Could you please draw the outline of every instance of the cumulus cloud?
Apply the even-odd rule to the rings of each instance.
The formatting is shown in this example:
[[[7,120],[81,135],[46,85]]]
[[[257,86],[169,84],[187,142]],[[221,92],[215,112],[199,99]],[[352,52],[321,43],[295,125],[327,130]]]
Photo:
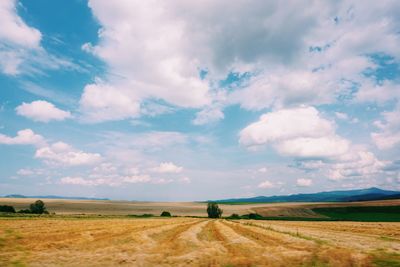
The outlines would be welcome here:
[[[55,166],[69,166],[92,165],[98,163],[102,160],[101,154],[95,153],[89,153],[76,149],[65,143],[61,142],[57,142],[52,144],[38,149],[35,154],[35,158],[41,159],[47,164]]]
[[[17,132],[17,135],[14,137],[10,137],[3,134],[0,134],[0,144],[13,145],[31,145],[40,146],[45,144],[45,139],[40,135],[36,134],[30,129],[25,129]]]
[[[310,5],[307,1],[289,1],[290,3],[251,1],[218,1],[203,1],[199,3],[180,1],[136,1],[112,3],[100,0],[90,0],[89,6],[102,27],[99,33],[98,44],[85,43],[82,49],[99,57],[109,66],[111,75],[105,76],[106,85],[92,84],[85,87],[81,102],[81,109],[88,119],[94,121],[117,120],[138,116],[141,112],[141,104],[148,99],[156,99],[183,108],[201,108],[192,123],[199,125],[217,121],[224,117],[222,109],[211,106],[218,94],[214,94],[215,85],[232,73],[249,74],[250,79],[237,89],[227,92],[226,104],[239,104],[246,109],[285,108],[301,104],[314,105],[333,103],[341,99],[354,97],[358,100],[366,101],[370,95],[369,90],[379,85],[373,76],[367,77],[364,71],[376,69],[377,64],[371,59],[371,55],[382,53],[399,59],[398,46],[400,42],[397,31],[400,20],[394,12],[400,5],[395,1],[388,1],[383,5],[371,2],[367,4],[347,1],[324,3],[314,2]],[[111,93],[102,99],[102,104],[98,106],[96,94],[90,92],[90,86],[107,86],[117,94],[120,101],[131,105],[116,105]],[[388,99],[390,89],[379,97]],[[382,42],[375,42],[374,35]],[[225,17],[236,18],[231,20]]]
[[[80,101],[81,112],[83,112],[85,121],[94,122],[98,122],[110,120],[118,120],[138,116],[140,112],[140,103],[138,97],[134,95],[134,90],[129,90],[129,88],[121,87],[115,87],[112,85],[106,84],[99,82],[100,83],[86,85]]]
[[[34,101],[30,103],[25,103],[25,102],[16,108],[17,114],[26,117],[35,121],[48,122],[52,120],[61,121],[68,118],[72,117],[70,112],[62,110],[54,106],[53,104],[43,100],[37,100],[39,101]]]
[[[380,150],[389,149],[395,146],[400,143],[400,104],[398,104],[396,109],[392,111],[383,113],[383,119],[375,121],[374,125],[378,128],[378,131],[371,133],[371,137],[373,141]]]
[[[79,176],[73,177],[75,176],[67,176],[60,179],[61,184],[73,185],[88,186],[111,186],[115,187],[128,184],[147,183],[151,182],[155,184],[161,184],[166,182],[156,182],[160,180],[153,180],[150,176],[146,175],[119,176],[117,175],[113,177],[97,178],[90,177],[84,178]]]
[[[165,173],[178,173],[182,172],[183,168],[183,167],[178,166],[171,162],[162,162],[164,163],[160,163],[160,165],[152,170],[156,171],[154,172]]]
[[[326,165],[327,175],[329,179],[334,180],[341,180],[345,179],[358,178],[365,179],[378,174],[383,173],[385,168],[388,164],[388,162],[382,161],[376,158],[374,154],[362,148],[353,148],[352,151],[345,155],[339,160],[333,163],[327,163]]]
[[[210,107],[212,108],[207,108],[202,110],[197,113],[195,119],[191,122],[195,125],[202,125],[210,123],[216,122],[224,118],[224,114],[221,110],[221,109],[214,107]]]
[[[349,142],[335,134],[335,128],[333,123],[322,117],[318,110],[313,107],[299,107],[301,108],[283,109],[267,113],[261,116],[258,121],[249,125],[240,132],[240,144],[251,149],[256,149],[268,145],[272,145],[280,154],[290,156],[305,158],[327,158],[339,156],[347,152],[349,148]]]
[[[304,187],[308,187],[312,185],[313,181],[310,179],[302,178],[300,178],[296,180],[296,182],[297,186]]]
[[[49,54],[41,45],[42,35],[39,30],[26,24],[18,14],[17,9],[18,5],[22,5],[15,0],[5,0],[0,2],[0,23],[2,26],[0,30],[0,69],[4,74],[14,76],[23,73],[39,73],[43,74],[42,69],[58,69],[63,68],[82,71],[82,68],[68,59]]]
[[[345,113],[339,112],[335,112],[335,115],[338,119],[343,120],[348,120],[349,118],[349,116]]]
[[[275,185],[271,182],[267,180],[262,182],[258,185],[258,188],[266,189],[270,189],[275,187]]]
[[[257,170],[259,173],[266,173],[268,169],[266,167],[262,167]]]
[[[10,75],[15,75],[19,73],[19,68],[29,50],[38,50],[40,47],[41,33],[37,29],[30,27],[18,16],[17,12],[16,1],[14,0],[6,0],[0,2],[0,23],[2,26],[0,30],[0,68],[3,73]]]
[[[83,44],[82,49],[99,57],[107,63],[112,73],[116,73],[122,78],[108,77],[108,81],[118,94],[122,91],[126,101],[135,101],[150,98],[161,99],[166,102],[179,107],[191,107],[198,108],[208,105],[212,102],[209,83],[215,77],[224,77],[233,69],[241,71],[257,68],[260,62],[290,62],[304,46],[303,35],[307,34],[315,23],[318,14],[323,13],[318,6],[308,6],[309,12],[295,12],[302,4],[294,0],[290,5],[283,5],[279,3],[254,1],[250,4],[241,0],[234,4],[228,1],[216,3],[212,1],[197,3],[188,3],[181,1],[149,1],[143,2],[137,1],[112,3],[105,1],[91,0],[89,6],[103,28],[99,33],[99,43],[94,45],[89,43]],[[223,118],[221,110],[206,109],[199,113],[194,123],[203,125],[205,121]],[[122,116],[102,116],[101,120],[121,119],[131,116],[130,111],[124,111]],[[200,71],[208,69],[209,76],[201,77]],[[227,20],[220,13],[228,14],[236,20]],[[86,100],[94,96],[83,93]],[[113,101],[110,97],[105,97],[103,101]],[[110,115],[115,112],[110,108]],[[267,12],[260,12],[260,10],[270,10]],[[126,90],[135,94],[127,94]],[[285,40],[284,45],[280,40]]]
[[[41,33],[37,29],[30,27],[17,15],[16,10],[16,0],[6,0],[0,2],[0,22],[3,26],[0,30],[0,39],[12,43],[26,47],[35,48],[39,46],[41,38]]]

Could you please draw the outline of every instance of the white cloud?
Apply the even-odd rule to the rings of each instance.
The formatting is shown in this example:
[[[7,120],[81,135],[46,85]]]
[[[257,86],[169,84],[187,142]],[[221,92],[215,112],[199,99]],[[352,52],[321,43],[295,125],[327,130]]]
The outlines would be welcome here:
[[[105,77],[106,83],[125,103],[132,103],[133,110],[116,104],[111,94],[105,95],[102,106],[96,106],[97,99],[96,94],[88,94],[86,87],[81,102],[81,109],[91,121],[118,120],[140,115],[143,101],[153,99],[183,108],[201,108],[192,123],[199,125],[223,119],[221,107],[216,108],[212,105],[219,96],[215,93],[218,82],[226,78],[229,72],[248,73],[250,78],[239,90],[225,90],[227,97],[221,105],[238,103],[246,109],[283,108],[296,106],[300,104],[315,105],[335,103],[338,99],[355,97],[362,101],[366,101],[369,89],[377,84],[374,77],[365,77],[365,71],[376,69],[377,64],[370,59],[370,55],[382,53],[399,59],[398,48],[400,41],[397,31],[400,20],[394,12],[400,5],[394,1],[389,1],[382,5],[373,2],[363,3],[346,1],[325,3],[301,1],[289,1],[289,3],[249,1],[203,1],[199,3],[180,1],[135,1],[112,3],[100,0],[90,0],[89,6],[102,27],[99,33],[99,42],[95,44],[83,44],[82,49],[95,55],[106,62],[112,74]],[[205,70],[208,74],[201,76],[200,72]],[[388,98],[389,92],[383,97]]]
[[[136,149],[140,149],[146,151],[156,151],[175,146],[187,144],[189,141],[189,137],[185,134],[179,132],[159,131],[151,131],[147,132],[135,134],[124,134],[116,132],[110,132],[106,134],[106,138],[110,140],[112,147],[118,146],[126,148],[127,147],[132,147]]]
[[[17,171],[17,175],[22,176],[30,176],[34,174],[35,172],[29,169],[21,169]]]
[[[40,146],[45,144],[45,139],[40,135],[36,134],[30,129],[25,129],[17,132],[17,136],[13,137],[10,137],[3,134],[0,134],[0,144],[15,145],[31,145]]]
[[[296,180],[296,184],[301,187],[308,187],[312,185],[313,183],[314,182],[310,179],[302,178],[300,178]]]
[[[357,178],[366,179],[383,172],[384,168],[388,163],[383,161],[378,160],[374,154],[362,148],[353,148],[353,150],[344,156],[336,162],[326,165],[327,169],[327,175],[329,179],[335,180],[339,180],[353,178]]]
[[[168,184],[174,182],[174,180],[173,179],[169,179],[162,178],[158,179],[152,181],[153,184],[157,184],[161,185],[164,184]]]
[[[71,166],[90,165],[94,164],[99,163],[102,159],[101,155],[97,153],[89,153],[78,150],[65,143],[61,142],[58,142],[51,145],[43,147],[38,149],[35,154],[35,158],[42,159],[47,164],[57,166]]]
[[[134,91],[124,87],[114,87],[111,85],[100,82],[93,84],[89,84],[85,86],[80,102],[81,111],[83,112],[85,121],[94,122],[98,122],[112,120],[117,120],[137,117],[140,112],[140,103],[137,96],[135,96]]]
[[[31,119],[35,121],[48,122],[52,120],[61,121],[68,118],[72,117],[70,112],[62,110],[54,106],[53,104],[43,100],[37,100],[39,101],[34,101],[30,103],[24,103],[16,108],[17,114]]]
[[[224,113],[219,108],[215,107],[209,107],[202,110],[197,113],[195,119],[191,122],[195,125],[202,125],[210,123],[216,122],[224,118]]]
[[[102,26],[99,36],[99,43],[95,45],[87,43],[82,46],[83,50],[95,54],[107,63],[112,72],[122,78],[107,77],[111,87],[118,92],[121,87],[126,101],[134,101],[152,98],[159,99],[179,107],[191,107],[200,108],[211,104],[212,98],[209,82],[214,79],[224,78],[231,70],[238,71],[255,70],[261,63],[272,62],[291,62],[302,49],[308,49],[303,41],[304,37],[310,30],[321,15],[326,13],[326,9],[321,5],[308,6],[308,12],[297,12],[303,4],[294,0],[290,5],[268,2],[256,2],[248,3],[241,0],[233,5],[230,1],[193,3],[178,1],[163,2],[159,1],[138,1],[111,3],[106,1],[93,0],[88,3],[94,15]],[[206,121],[222,119],[222,111],[215,109],[204,109],[193,122],[202,125]],[[120,116],[104,116],[103,119],[122,119],[131,115],[127,112]],[[208,69],[208,74],[205,78],[200,77],[200,70]],[[126,93],[126,91],[135,92],[135,96]],[[237,19],[227,21],[226,16]],[[112,108],[106,112],[114,113]],[[269,12],[260,12],[260,10],[269,10]],[[105,102],[112,99],[104,98]],[[228,14],[221,17],[221,13]]]
[[[136,175],[134,176],[120,176],[101,178],[83,178],[78,176],[76,177],[67,176],[60,179],[61,184],[77,185],[86,186],[111,186],[115,187],[120,186],[126,184],[147,183],[152,181],[151,177],[147,175]]]
[[[371,137],[373,141],[380,150],[389,149],[395,146],[400,143],[400,104],[398,104],[396,109],[390,112],[383,112],[383,120],[378,120],[373,124],[378,127],[379,131],[371,133]]]
[[[266,173],[267,172],[267,168],[265,167],[261,167],[263,168],[259,168],[257,171],[261,173]]]
[[[176,166],[174,163],[170,162],[162,162],[164,163],[159,163],[161,164],[157,167],[153,169],[153,171],[161,173],[178,173],[182,172],[183,168],[184,167]]]
[[[249,125],[240,132],[239,143],[251,149],[255,149],[269,144],[273,146],[280,154],[290,156],[308,158],[328,158],[340,156],[348,151],[350,142],[336,135],[333,123],[321,117],[320,113],[314,107],[299,107],[301,108],[283,109],[267,113],[261,116],[258,121]]]
[[[43,69],[57,69],[64,68],[74,70],[82,71],[83,68],[67,59],[49,54],[41,45],[42,34],[38,29],[28,26],[17,13],[17,4],[22,5],[19,1],[13,0],[4,0],[0,2],[0,25],[2,25],[0,32],[0,70],[7,75],[15,76],[23,73],[34,74],[44,74]]]
[[[267,180],[263,182],[261,182],[258,186],[258,188],[266,189],[270,189],[275,187],[275,185],[271,182]]]
[[[349,116],[345,113],[339,112],[335,112],[335,115],[338,119],[343,120],[348,120],[349,118]]]
[[[188,177],[183,177],[179,179],[179,182],[186,184],[190,184],[191,183],[191,179]]]
[[[30,27],[17,15],[16,6],[16,0],[5,0],[0,2],[0,23],[2,26],[0,29],[0,40],[6,42],[24,47],[33,48],[38,48],[40,44],[41,37],[41,33],[37,29]]]

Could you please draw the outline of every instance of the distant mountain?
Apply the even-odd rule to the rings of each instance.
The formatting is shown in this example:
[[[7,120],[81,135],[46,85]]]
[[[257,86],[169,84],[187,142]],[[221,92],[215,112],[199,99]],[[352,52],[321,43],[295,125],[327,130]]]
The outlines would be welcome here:
[[[315,193],[307,194],[299,194],[276,196],[260,196],[249,198],[241,198],[218,200],[214,202],[227,202],[234,203],[240,202],[261,203],[270,202],[274,203],[279,202],[340,202],[363,201],[373,200],[396,199],[400,199],[400,192],[396,191],[383,190],[378,188],[373,187],[366,189],[351,190],[339,191],[332,191]]]
[[[61,199],[80,200],[110,200],[107,198],[98,198],[80,197],[73,197],[57,196],[53,195],[41,196],[28,196],[17,194],[13,194],[4,196],[6,198],[28,198],[47,199]]]

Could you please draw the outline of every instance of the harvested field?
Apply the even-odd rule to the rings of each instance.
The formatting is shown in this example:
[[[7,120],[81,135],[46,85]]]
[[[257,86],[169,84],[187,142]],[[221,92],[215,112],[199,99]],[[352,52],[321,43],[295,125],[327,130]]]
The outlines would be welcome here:
[[[207,216],[205,207],[206,203],[192,202],[146,202],[124,201],[94,200],[76,200],[54,199],[43,199],[48,210],[57,214],[91,214],[114,215],[134,215],[149,214],[160,215],[162,211],[170,211],[173,215],[184,216]],[[257,213],[263,216],[268,216],[275,217],[279,216],[292,217],[307,217],[312,218],[320,216],[312,211],[313,208],[334,207],[359,206],[400,206],[400,200],[383,200],[381,201],[347,202],[339,203],[268,203],[246,204],[234,205],[222,204],[218,205],[224,210],[224,216],[228,216],[234,213],[241,215],[252,213]],[[28,208],[31,203],[38,199],[22,198],[0,198],[0,205],[12,205],[18,210]]]
[[[81,219],[63,218],[8,219],[2,218],[0,222],[0,266],[113,266],[117,265],[134,266],[400,266],[400,223],[323,222],[254,221],[248,220],[232,221],[195,218],[109,219]]]

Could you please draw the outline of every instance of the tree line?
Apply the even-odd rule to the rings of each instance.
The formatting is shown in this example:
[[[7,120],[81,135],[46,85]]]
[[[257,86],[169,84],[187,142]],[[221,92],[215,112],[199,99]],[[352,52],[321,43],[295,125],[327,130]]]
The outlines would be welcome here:
[[[0,212],[13,213],[21,213],[40,214],[49,214],[46,207],[45,208],[45,204],[42,200],[38,200],[31,204],[30,203],[29,209],[24,209],[20,210],[17,212],[13,206],[7,205],[0,205]]]

